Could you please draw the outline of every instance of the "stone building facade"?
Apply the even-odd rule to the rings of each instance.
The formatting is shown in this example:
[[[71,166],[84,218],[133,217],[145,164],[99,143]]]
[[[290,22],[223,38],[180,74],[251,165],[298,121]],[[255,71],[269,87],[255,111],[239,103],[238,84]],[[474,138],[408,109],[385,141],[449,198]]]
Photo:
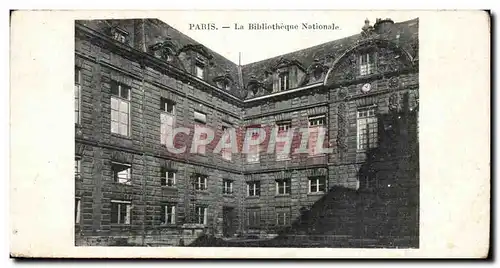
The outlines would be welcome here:
[[[418,48],[418,19],[397,23],[389,19],[377,20],[373,27],[367,20],[359,34],[266,60],[239,66],[157,19],[132,19],[75,21],[75,229],[77,245],[111,245],[120,243],[174,245],[187,245],[202,233],[223,237],[246,236],[271,237],[292,226],[323,197],[340,187],[359,192],[379,192],[402,207],[397,217],[407,219],[408,230],[403,235],[418,235]],[[219,137],[228,129],[264,128],[268,133],[271,125],[281,129],[326,127],[325,147],[333,148],[332,153],[322,154],[313,152],[285,155],[263,149],[257,154],[229,153],[214,154],[215,141],[206,146],[205,153],[173,154],[166,149],[163,135],[174,127],[183,126],[194,130],[199,125],[211,127]],[[175,144],[190,149],[193,130],[190,134],[176,136]],[[292,149],[300,146],[301,136],[293,136]],[[236,131],[240,149],[244,131]]]

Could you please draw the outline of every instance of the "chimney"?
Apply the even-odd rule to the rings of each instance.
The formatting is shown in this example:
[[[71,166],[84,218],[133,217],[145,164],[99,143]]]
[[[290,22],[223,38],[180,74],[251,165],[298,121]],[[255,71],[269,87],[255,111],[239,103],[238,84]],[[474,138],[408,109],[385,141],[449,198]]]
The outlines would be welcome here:
[[[394,21],[393,22],[390,18],[382,19],[378,18],[377,17],[376,22],[374,25],[375,32],[379,34],[382,34],[390,32],[391,28],[393,27]]]

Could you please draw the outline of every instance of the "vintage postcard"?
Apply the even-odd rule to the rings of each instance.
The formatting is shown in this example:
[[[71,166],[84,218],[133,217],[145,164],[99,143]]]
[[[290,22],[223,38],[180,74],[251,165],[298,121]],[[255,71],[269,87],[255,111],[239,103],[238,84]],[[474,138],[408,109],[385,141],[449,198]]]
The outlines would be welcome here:
[[[311,257],[486,257],[489,249],[490,190],[489,163],[489,46],[490,42],[489,13],[477,11],[341,11],[331,10],[299,11],[189,11],[20,11],[12,13],[11,24],[11,149],[11,255],[18,257],[256,258]]]

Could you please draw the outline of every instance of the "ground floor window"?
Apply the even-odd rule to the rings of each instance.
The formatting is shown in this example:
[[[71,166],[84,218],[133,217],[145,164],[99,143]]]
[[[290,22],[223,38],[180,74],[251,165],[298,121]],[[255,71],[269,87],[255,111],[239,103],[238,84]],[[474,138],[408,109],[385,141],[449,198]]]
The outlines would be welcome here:
[[[130,224],[131,220],[130,221],[131,211],[131,201],[113,200],[111,202],[111,223],[114,224]]]

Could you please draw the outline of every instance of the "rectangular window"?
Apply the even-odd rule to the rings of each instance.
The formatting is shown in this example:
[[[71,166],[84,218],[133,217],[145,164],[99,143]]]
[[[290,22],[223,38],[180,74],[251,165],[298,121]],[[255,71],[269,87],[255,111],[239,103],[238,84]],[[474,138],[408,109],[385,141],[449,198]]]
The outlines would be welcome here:
[[[111,223],[114,224],[130,224],[131,220],[131,203],[130,201],[126,201],[112,200],[111,203]]]
[[[291,128],[291,121],[283,121],[275,123],[277,124],[278,131],[277,132],[277,136],[282,137],[287,137],[288,133]],[[284,150],[285,142],[276,142],[276,160],[288,160],[290,157],[289,152],[285,154]]]
[[[316,151],[317,144],[318,140],[319,130],[320,128],[324,128],[326,124],[326,119],[325,115],[320,115],[318,116],[313,116],[309,117],[309,135],[308,150],[309,156],[315,156],[319,154]]]
[[[119,27],[115,27],[114,29],[113,27],[113,39],[121,43],[125,43],[127,42],[127,38],[128,34],[127,32],[123,30],[118,28]]]
[[[232,159],[232,153],[231,148],[223,148],[222,151],[221,149],[222,157],[224,160],[231,161]],[[223,138],[226,143],[227,143],[228,139],[230,139],[229,128],[230,127],[222,125],[223,134]]]
[[[205,113],[194,111],[194,114],[195,128],[201,127],[205,127],[207,121]],[[204,155],[206,152],[206,145],[198,145],[197,152],[200,154]],[[199,138],[203,140],[208,138],[206,133],[202,133],[200,136],[195,138]]]
[[[195,190],[199,190],[203,191],[207,190],[207,176],[199,175],[197,175],[197,176],[193,178],[193,187]]]
[[[312,177],[308,179],[309,187],[309,193],[316,193],[325,192],[326,182],[326,180],[324,176],[319,176],[315,177]]]
[[[161,142],[162,146],[167,144],[167,139],[168,135],[173,135],[173,131],[175,119],[175,102],[172,101],[167,99],[161,98],[160,103],[160,111],[161,109],[160,116],[160,128]]]
[[[291,180],[289,179],[278,179],[280,180],[276,180],[276,195],[287,195],[291,193]]]
[[[291,224],[290,219],[291,213],[290,208],[278,207],[276,209],[276,224],[279,226],[286,226]]]
[[[204,79],[204,66],[201,64],[197,63],[195,66],[195,74],[198,78],[203,79]]]
[[[248,148],[247,157],[247,162],[250,163],[258,163],[260,160],[260,144],[256,144],[258,145],[252,145]],[[249,127],[246,130],[251,132],[251,140],[255,140],[259,139],[260,125],[259,126],[255,126]]]
[[[375,65],[375,54],[373,53],[366,53],[359,56],[359,65],[360,75],[368,75],[374,73]]]
[[[74,95],[75,101],[74,106],[75,104],[75,123],[80,125],[81,121],[81,72],[80,68],[75,68],[75,90]]]
[[[365,107],[367,108],[362,108],[357,111],[357,149],[363,151],[372,148],[376,148],[378,145],[378,121],[376,115],[376,107]]]
[[[259,227],[260,225],[260,208],[247,208],[246,214],[247,224],[250,227]]]
[[[194,223],[206,225],[207,223],[208,214],[208,210],[206,206],[200,205],[196,205],[194,206],[193,217],[194,215],[193,219]]]
[[[78,224],[80,223],[81,215],[81,200],[80,198],[76,198],[75,201],[75,223]]]
[[[228,179],[224,179],[223,182],[223,194],[227,194],[229,195],[233,194],[233,181]]]
[[[81,158],[77,157],[76,159],[75,157],[75,178],[78,179],[81,177]]]
[[[284,72],[279,74],[279,89],[280,91],[287,90],[289,87],[289,74],[288,72]]]
[[[176,185],[176,172],[171,170],[162,169],[161,186],[168,186],[172,187]]]
[[[111,85],[111,132],[126,136],[129,136],[130,114],[130,87],[124,85],[119,83],[113,82]]]
[[[112,162],[112,167],[114,182],[124,184],[131,185],[131,165],[122,163]]]
[[[260,196],[260,181],[253,181],[251,182],[247,182],[247,196]]]
[[[176,208],[175,204],[168,204],[162,206],[162,224],[175,224],[176,216]]]

